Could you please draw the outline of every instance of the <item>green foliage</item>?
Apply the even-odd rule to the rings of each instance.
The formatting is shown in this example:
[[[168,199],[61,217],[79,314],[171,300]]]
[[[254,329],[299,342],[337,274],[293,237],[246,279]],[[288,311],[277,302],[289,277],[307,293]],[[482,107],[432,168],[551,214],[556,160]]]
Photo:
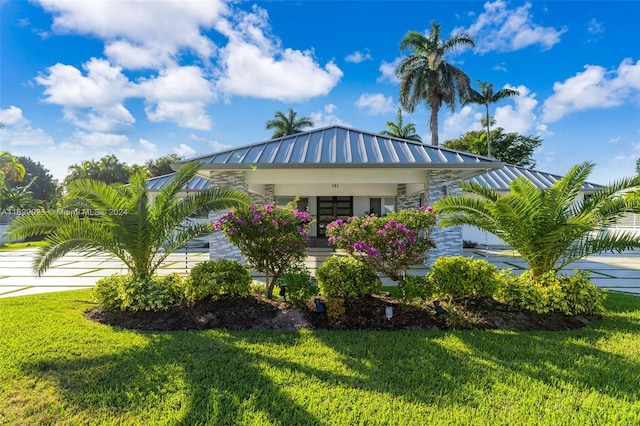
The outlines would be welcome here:
[[[602,303],[606,296],[605,291],[601,290],[590,281],[588,273],[575,271],[574,276],[559,276],[552,272],[546,273],[539,277],[534,278],[527,272],[518,276],[506,270],[501,272],[500,277],[501,282],[496,292],[495,298],[509,304],[540,313],[555,311],[570,315],[589,315],[602,313],[604,309]]]
[[[115,274],[98,280],[94,289],[94,293],[101,308],[106,311],[152,311],[165,310],[182,300],[184,281],[180,274],[174,273],[164,276],[156,276],[144,278],[129,275]]]
[[[129,185],[109,184],[99,181],[82,179],[75,181],[68,186],[68,209],[56,209],[36,215],[24,215],[11,222],[7,229],[7,238],[14,240],[44,234],[47,245],[40,248],[34,260],[34,270],[40,275],[47,270],[53,262],[71,251],[81,252],[86,255],[107,252],[122,260],[134,277],[149,278],[167,256],[194,238],[212,232],[212,226],[208,223],[195,223],[186,220],[205,212],[246,205],[250,199],[246,193],[225,188],[215,188],[185,197],[179,195],[183,187],[199,171],[200,163],[186,163],[163,188],[158,194],[153,203],[149,203],[144,176],[136,173],[130,180]]]
[[[35,200],[43,202],[47,206],[54,202],[56,197],[58,196],[57,183],[54,179],[49,170],[40,163],[33,160],[29,157],[22,156],[18,157],[19,161],[25,168],[25,173],[23,181],[29,183],[29,190]],[[14,188],[26,186],[20,183],[13,182],[9,184]]]
[[[222,294],[228,294],[232,296],[244,296],[249,295],[252,291],[251,285],[252,279],[249,271],[238,262],[233,260],[222,259],[215,261],[208,261],[200,262],[192,268],[189,276],[186,281],[184,290],[185,296],[188,300],[200,300],[210,296],[216,296]]]
[[[540,136],[526,136],[513,132],[509,133],[505,133],[503,128],[499,127],[490,131],[491,156],[508,164],[525,167],[535,167],[536,163],[533,157],[535,150],[542,144],[542,140]],[[456,139],[447,140],[443,144],[444,147],[485,156],[488,156],[488,152],[487,135],[486,131],[470,131]]]
[[[271,129],[275,130],[272,136],[272,139],[294,134],[302,132],[304,128],[315,126],[309,117],[304,117],[296,118],[297,113],[290,107],[286,116],[282,111],[277,111],[274,115],[274,119],[267,121],[265,126],[267,130]]]
[[[384,130],[380,132],[380,134],[389,136],[418,142],[422,142],[421,137],[417,134],[415,124],[411,123],[404,125],[403,120],[402,113],[402,109],[398,107],[396,118],[396,122],[387,121],[386,125],[389,130]]]
[[[357,257],[375,270],[383,273],[391,279],[397,281],[406,271],[409,266],[425,262],[429,249],[435,245],[430,236],[436,221],[436,215],[431,207],[422,207],[417,210],[405,210],[391,213],[384,217],[370,216],[349,218],[346,222],[340,219],[330,223],[327,227],[327,234],[329,243]]]
[[[65,177],[64,182],[65,186],[69,186],[73,182],[77,180],[87,179],[96,180],[109,184],[116,183],[127,183],[134,173],[141,171],[139,166],[130,166],[125,162],[121,162],[115,155],[111,154],[103,157],[99,160],[86,160],[79,164],[74,164],[69,167],[69,174]]]
[[[471,295],[473,296],[488,297],[492,296],[495,290],[499,285],[498,272],[497,268],[493,265],[482,259],[475,260],[469,257],[457,256],[452,256],[448,257],[442,256],[437,259],[432,266],[432,270],[428,276],[428,280],[434,287],[434,294],[454,298]]]
[[[324,261],[317,271],[316,276],[321,294],[326,297],[336,297],[357,299],[367,295],[375,294],[381,291],[382,285],[380,279],[373,269],[364,263],[351,256],[331,256]]]
[[[426,277],[407,275],[398,282],[397,291],[400,298],[405,302],[423,301],[430,299],[433,294],[433,287],[427,279]]]
[[[276,283],[277,286],[286,288],[286,296],[296,307],[301,308],[306,304],[310,297],[318,294],[318,286],[316,280],[312,277],[307,269],[303,267],[297,267],[289,270],[281,276]]]
[[[147,171],[149,178],[174,173],[174,171],[171,166],[173,164],[181,160],[183,158],[177,154],[170,154],[158,158],[149,160],[145,162],[145,167]]]
[[[306,256],[306,243],[308,239],[308,232],[311,222],[311,216],[305,211],[299,211],[290,206],[281,207],[268,204],[261,207],[253,205],[228,212],[214,223],[214,230],[222,230],[229,241],[237,247],[254,269],[266,273],[267,296],[271,297],[275,284],[280,276],[289,269],[302,263]]]
[[[467,181],[460,184],[460,188],[469,195],[450,195],[436,202],[435,207],[441,215],[440,226],[470,225],[494,234],[515,249],[529,265],[532,275],[536,277],[550,271],[557,271],[580,258],[605,251],[619,251],[640,247],[640,236],[631,232],[615,229],[614,225],[623,213],[640,211],[640,198],[624,197],[625,193],[640,189],[640,176],[620,180],[594,192],[588,198],[582,199],[577,198],[594,164],[584,163],[573,167],[549,189],[540,189],[525,177],[517,177],[510,185],[510,194],[504,195],[476,183]]]
[[[326,310],[327,316],[334,319],[338,319],[343,316],[346,312],[345,303],[345,299],[341,297],[328,297],[326,304]]]

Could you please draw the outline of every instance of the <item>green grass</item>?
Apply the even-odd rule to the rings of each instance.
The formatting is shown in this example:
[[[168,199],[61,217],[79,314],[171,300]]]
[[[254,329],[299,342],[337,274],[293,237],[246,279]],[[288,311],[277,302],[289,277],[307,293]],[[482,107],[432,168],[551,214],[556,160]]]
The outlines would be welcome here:
[[[19,250],[27,248],[36,248],[45,245],[45,241],[35,241],[31,242],[26,242],[8,243],[4,243],[0,244],[0,252],[11,251]]]
[[[106,424],[317,425],[534,424],[563,425],[640,425],[640,298],[610,292],[606,304],[609,312],[603,321],[578,330],[564,332],[440,331],[366,332],[297,331],[293,332],[271,331],[138,332],[112,328],[85,320],[82,313],[93,306],[89,290],[0,300],[0,424]]]

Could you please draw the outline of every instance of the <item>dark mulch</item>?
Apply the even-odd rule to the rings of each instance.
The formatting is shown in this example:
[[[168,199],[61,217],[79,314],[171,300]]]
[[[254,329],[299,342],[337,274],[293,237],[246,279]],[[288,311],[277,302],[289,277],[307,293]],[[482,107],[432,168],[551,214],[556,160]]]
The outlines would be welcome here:
[[[312,301],[304,309],[296,309],[287,303],[266,299],[262,294],[240,298],[223,296],[216,300],[209,298],[197,302],[180,304],[165,311],[147,312],[102,311],[96,308],[86,313],[87,319],[105,324],[131,329],[163,331],[217,329],[237,330],[250,329],[299,329],[304,328],[348,330],[451,329],[496,329],[520,331],[525,330],[564,330],[582,327],[596,320],[596,317],[569,316],[559,313],[540,314],[511,307],[489,299],[464,298],[453,301],[445,314],[437,315],[431,302],[419,305],[411,304],[402,304],[400,300],[384,295],[369,296],[357,301],[345,301],[345,314],[337,320],[315,310],[315,305]],[[389,306],[393,308],[392,318],[388,319],[384,310]]]

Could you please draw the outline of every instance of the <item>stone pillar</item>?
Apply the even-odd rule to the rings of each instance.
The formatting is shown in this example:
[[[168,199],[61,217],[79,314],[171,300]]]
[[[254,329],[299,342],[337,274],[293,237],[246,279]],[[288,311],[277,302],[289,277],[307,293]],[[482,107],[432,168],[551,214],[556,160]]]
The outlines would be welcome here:
[[[232,244],[228,240],[221,231],[214,231],[209,238],[209,251],[211,260],[218,260],[223,259],[236,260],[245,264],[245,260],[238,249]],[[212,187],[227,187],[248,192],[248,186],[245,181],[245,173],[241,171],[212,171],[210,179]],[[226,211],[209,212],[209,219],[213,222],[222,216]]]
[[[428,264],[432,264],[439,256],[454,256],[462,254],[462,227],[460,226],[443,228],[437,225],[432,234],[432,239],[436,242],[437,248],[430,250],[430,255],[428,260]],[[428,190],[426,194],[427,205],[433,205],[433,203],[449,194],[455,194],[459,193],[458,185],[462,179],[460,171],[433,171],[428,174]]]

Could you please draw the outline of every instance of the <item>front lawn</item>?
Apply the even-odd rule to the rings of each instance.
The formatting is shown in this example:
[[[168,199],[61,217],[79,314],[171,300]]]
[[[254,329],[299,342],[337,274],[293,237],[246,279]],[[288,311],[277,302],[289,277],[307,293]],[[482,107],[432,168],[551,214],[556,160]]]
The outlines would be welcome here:
[[[200,424],[223,425],[248,424],[314,425],[535,424],[640,424],[640,298],[611,292],[604,303],[609,312],[602,321],[580,329],[563,332],[444,331],[343,332],[329,331],[243,331],[142,332],[116,329],[86,320],[82,314],[94,306],[90,290],[0,299],[0,424]]]

